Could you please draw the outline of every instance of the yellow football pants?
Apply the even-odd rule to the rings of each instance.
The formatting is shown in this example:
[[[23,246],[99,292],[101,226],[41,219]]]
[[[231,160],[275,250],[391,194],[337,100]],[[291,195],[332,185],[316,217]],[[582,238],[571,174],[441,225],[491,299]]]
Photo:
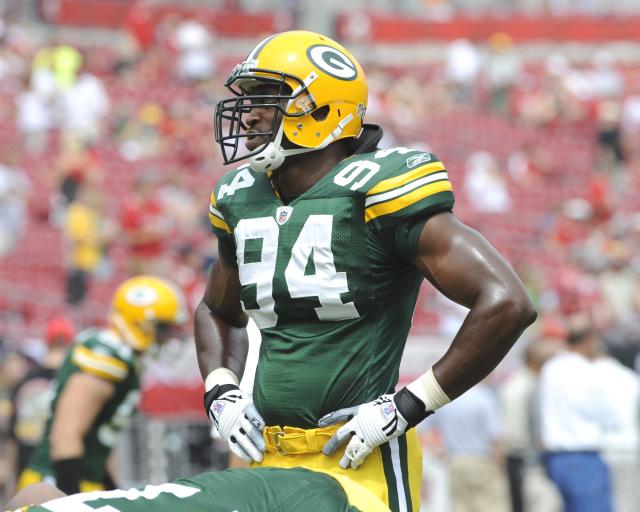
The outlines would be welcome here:
[[[357,470],[339,468],[339,461],[344,452],[345,445],[329,456],[322,455],[322,448],[340,425],[323,428],[313,429],[302,429],[291,427],[267,427],[263,433],[267,447],[262,463],[257,465],[286,468],[299,467],[328,473],[342,484],[350,500],[358,498],[350,492],[349,486],[343,484],[343,476],[364,486],[375,495],[394,512],[418,512],[420,508],[420,492],[422,477],[422,454],[415,429],[411,429],[405,434],[375,449]]]

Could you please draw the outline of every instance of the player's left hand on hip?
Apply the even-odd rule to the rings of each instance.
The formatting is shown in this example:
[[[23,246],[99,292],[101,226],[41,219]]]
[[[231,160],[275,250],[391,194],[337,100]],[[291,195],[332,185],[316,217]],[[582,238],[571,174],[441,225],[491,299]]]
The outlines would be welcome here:
[[[237,456],[248,463],[262,461],[264,452],[266,448],[262,433],[265,426],[265,421],[255,407],[251,395],[243,392],[238,386],[231,384],[227,384],[220,386],[215,386],[205,394],[204,399],[205,410],[217,429],[219,434],[227,443],[231,451]]]
[[[328,455],[333,453],[348,440],[344,454],[339,463],[340,467],[344,469],[350,467],[356,470],[375,447],[396,438],[434,412],[427,411],[424,403],[406,388],[402,388],[398,393],[382,395],[375,400],[358,406],[342,409],[328,414],[319,419],[318,426],[323,427],[340,423],[346,421],[344,425],[339,428],[323,448],[323,454]]]

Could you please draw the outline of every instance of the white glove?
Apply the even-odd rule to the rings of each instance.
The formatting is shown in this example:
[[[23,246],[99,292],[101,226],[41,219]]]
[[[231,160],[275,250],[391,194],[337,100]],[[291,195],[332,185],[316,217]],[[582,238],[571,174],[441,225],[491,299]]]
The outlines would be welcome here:
[[[255,407],[250,394],[245,393],[235,385],[227,384],[222,386],[216,386],[205,394],[205,409],[217,428],[220,435],[227,443],[233,453],[248,463],[262,461],[266,446],[262,434],[265,422]]]
[[[375,400],[358,406],[342,409],[326,415],[319,420],[318,426],[322,427],[346,421],[347,423],[340,427],[323,448],[323,452],[326,456],[331,454],[350,437],[345,452],[339,463],[340,467],[346,470],[349,466],[356,470],[375,447],[396,438],[428,416],[433,411],[426,411],[424,404],[405,388],[397,393],[382,395]],[[398,405],[403,409],[405,416],[400,412]],[[405,415],[412,420],[407,420]]]

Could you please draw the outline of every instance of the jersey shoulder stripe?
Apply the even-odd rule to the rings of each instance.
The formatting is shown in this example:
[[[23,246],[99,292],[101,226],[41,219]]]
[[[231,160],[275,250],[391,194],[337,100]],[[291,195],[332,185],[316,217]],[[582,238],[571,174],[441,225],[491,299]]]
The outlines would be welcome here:
[[[452,185],[443,163],[434,156],[429,154],[418,154],[410,157],[395,155],[385,156],[389,163],[383,166],[384,172],[380,173],[381,180],[372,184],[365,197],[365,223],[378,219],[385,224],[391,223],[414,217],[420,217],[438,211],[451,209],[454,201]],[[417,160],[416,156],[427,163],[411,170],[411,163]]]
[[[82,345],[97,353],[111,356],[130,366],[135,364],[136,357],[132,348],[128,345],[113,331],[109,329],[99,328],[90,328],[83,331],[78,335],[77,344]]]
[[[445,171],[445,168],[442,162],[438,161],[421,166],[416,169],[405,172],[398,175],[381,181],[367,192],[367,197],[370,197],[380,193],[388,191],[407,184],[408,183],[419,178],[441,171]]]
[[[214,190],[211,195],[211,201],[209,211],[209,219],[213,228],[222,230],[228,234],[230,234],[231,230],[224,217],[220,211],[217,207],[217,203]]]
[[[115,357],[101,353],[84,345],[77,345],[73,350],[71,361],[82,371],[114,382],[121,382],[126,378],[129,372],[129,368],[126,363]]]

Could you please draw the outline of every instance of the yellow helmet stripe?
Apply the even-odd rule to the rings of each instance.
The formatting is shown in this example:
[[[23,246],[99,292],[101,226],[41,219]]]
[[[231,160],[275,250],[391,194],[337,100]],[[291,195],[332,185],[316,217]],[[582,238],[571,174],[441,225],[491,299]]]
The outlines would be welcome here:
[[[365,209],[365,222],[368,222],[380,216],[396,212],[414,204],[423,199],[435,194],[445,191],[452,191],[452,184],[447,180],[443,180],[434,183],[430,183],[390,201],[375,204]]]
[[[437,161],[424,165],[413,170],[391,178],[382,181],[368,191],[367,196],[384,192],[403,185],[413,180],[434,172],[445,170],[445,168],[441,161]]]
[[[252,51],[248,56],[247,55],[246,61],[250,61],[256,59],[267,44],[270,40],[277,36],[279,34],[275,34],[270,36],[269,36],[261,41]]]
[[[102,354],[98,354],[85,347],[80,345],[73,350],[72,361],[84,371],[91,374],[116,382],[122,381],[128,375],[128,368],[125,363],[113,357]]]

